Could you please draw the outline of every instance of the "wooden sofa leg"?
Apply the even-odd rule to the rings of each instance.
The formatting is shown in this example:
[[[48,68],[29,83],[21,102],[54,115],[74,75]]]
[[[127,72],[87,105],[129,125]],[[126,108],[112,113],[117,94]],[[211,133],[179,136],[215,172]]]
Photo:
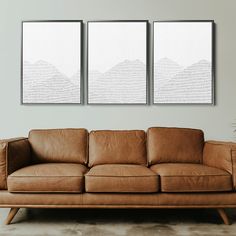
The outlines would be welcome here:
[[[6,221],[5,219],[5,223],[6,225],[10,224],[14,217],[17,213],[20,208],[11,208],[9,212]]]
[[[229,225],[230,225],[230,222],[228,217],[224,209],[220,208],[217,209],[217,210],[224,223],[224,224]]]

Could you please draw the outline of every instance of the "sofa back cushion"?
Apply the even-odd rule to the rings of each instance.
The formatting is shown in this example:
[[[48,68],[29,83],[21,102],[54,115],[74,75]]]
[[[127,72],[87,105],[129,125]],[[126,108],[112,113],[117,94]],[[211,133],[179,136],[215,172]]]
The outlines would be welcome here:
[[[29,136],[29,141],[31,146],[32,152],[32,159],[34,163],[57,162],[86,164],[87,162],[88,131],[84,129],[50,129],[46,130],[34,130],[30,131]]]
[[[160,163],[201,163],[202,161],[204,141],[204,135],[202,131],[197,129],[177,128],[171,128],[155,127],[153,128],[149,128],[147,134],[147,142],[148,162],[150,165]]]
[[[89,139],[89,165],[90,167],[101,164],[138,164],[145,165],[147,164],[146,151],[146,136],[145,132],[141,130],[121,131],[94,131],[90,132]]]

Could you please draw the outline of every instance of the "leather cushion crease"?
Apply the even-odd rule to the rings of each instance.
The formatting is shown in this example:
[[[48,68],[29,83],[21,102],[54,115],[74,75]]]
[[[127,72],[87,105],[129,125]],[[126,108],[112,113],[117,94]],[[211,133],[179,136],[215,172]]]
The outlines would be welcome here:
[[[204,144],[204,135],[202,131],[197,129],[177,128],[172,128],[154,127],[148,129],[147,134],[147,139],[148,161],[149,165],[161,163],[202,163],[202,156]]]
[[[61,163],[48,163],[46,164],[39,164],[28,166],[14,172],[13,174],[9,175],[7,180],[8,186],[8,192],[30,192],[28,193],[41,192],[82,192],[84,189],[84,175],[87,171],[87,168],[83,165],[79,164]]]
[[[132,193],[141,192],[157,192],[159,189],[159,179],[157,175],[148,168],[144,166],[139,165],[115,164],[108,164],[104,165],[98,165],[91,168],[89,172],[85,176],[85,186],[86,192],[128,192]]]
[[[64,163],[62,162],[72,163],[87,164],[88,142],[88,133],[86,129],[50,129],[48,130],[31,130],[29,134],[29,141],[32,148],[32,158],[34,163],[57,162]]]
[[[31,160],[30,150],[30,146],[27,138],[14,138],[10,139],[0,140],[0,189],[7,189],[7,176],[12,173],[16,170],[21,168],[30,164]]]
[[[89,137],[89,167],[101,164],[134,164],[147,165],[146,152],[146,136],[145,132],[141,130],[121,131],[111,131],[91,131]]]
[[[217,168],[205,166],[200,164],[167,163],[169,164],[158,164],[151,166],[151,170],[160,176],[161,182],[161,191],[164,192],[207,192],[232,191],[232,176],[227,172],[223,170]]]
[[[236,143],[228,142],[211,141],[207,141],[205,144],[203,155],[203,163],[206,165],[216,167],[227,171],[232,174],[233,184],[234,189],[236,189]]]

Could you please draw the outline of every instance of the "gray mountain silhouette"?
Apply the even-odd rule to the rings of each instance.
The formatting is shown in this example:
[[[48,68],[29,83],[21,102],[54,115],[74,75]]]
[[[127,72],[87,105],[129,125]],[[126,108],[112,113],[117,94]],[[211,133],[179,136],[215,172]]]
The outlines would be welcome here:
[[[155,79],[159,80],[158,81],[158,86],[162,86],[164,84],[170,79],[184,69],[184,68],[177,63],[167,58],[163,58],[158,61],[158,62],[154,64],[154,71]]]
[[[69,78],[58,70],[56,67],[45,61],[41,60],[34,63],[24,62],[23,78],[23,88],[24,92],[23,95],[23,99],[25,103],[76,103],[80,102],[80,88],[79,77],[80,72],[78,72],[70,78]]]
[[[111,68],[107,72],[103,73],[93,71],[89,72],[89,102],[92,103],[146,103],[146,68],[144,64],[139,60],[134,60],[132,61],[128,60],[124,60]]]
[[[170,79],[169,79],[167,83],[160,87],[156,86],[155,92],[154,94],[156,102],[182,103],[198,103],[211,102],[211,63],[205,60],[201,60],[186,68],[175,75]]]
[[[78,71],[68,79],[74,84],[80,86],[80,78],[79,80],[80,76],[80,71]]]

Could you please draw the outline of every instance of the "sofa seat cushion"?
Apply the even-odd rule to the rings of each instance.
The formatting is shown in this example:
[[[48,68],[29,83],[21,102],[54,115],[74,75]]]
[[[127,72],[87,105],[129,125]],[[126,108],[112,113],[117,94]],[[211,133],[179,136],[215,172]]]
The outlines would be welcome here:
[[[82,192],[84,188],[84,175],[87,171],[87,168],[83,165],[79,164],[59,163],[50,163],[46,164],[38,164],[22,168],[16,171],[9,175],[7,180],[8,190],[10,192],[61,192],[65,193]]]
[[[207,192],[224,191],[228,191],[232,190],[232,179],[231,175],[227,172],[223,170],[199,164],[184,164],[170,163],[168,164],[157,164],[150,167],[150,169],[160,176],[161,188],[161,192]]]
[[[157,192],[159,188],[159,180],[157,175],[152,171],[148,168],[144,166],[131,164],[108,164],[104,165],[98,165],[90,169],[90,170],[85,176],[85,186],[86,192],[131,192],[129,193],[138,192]]]

